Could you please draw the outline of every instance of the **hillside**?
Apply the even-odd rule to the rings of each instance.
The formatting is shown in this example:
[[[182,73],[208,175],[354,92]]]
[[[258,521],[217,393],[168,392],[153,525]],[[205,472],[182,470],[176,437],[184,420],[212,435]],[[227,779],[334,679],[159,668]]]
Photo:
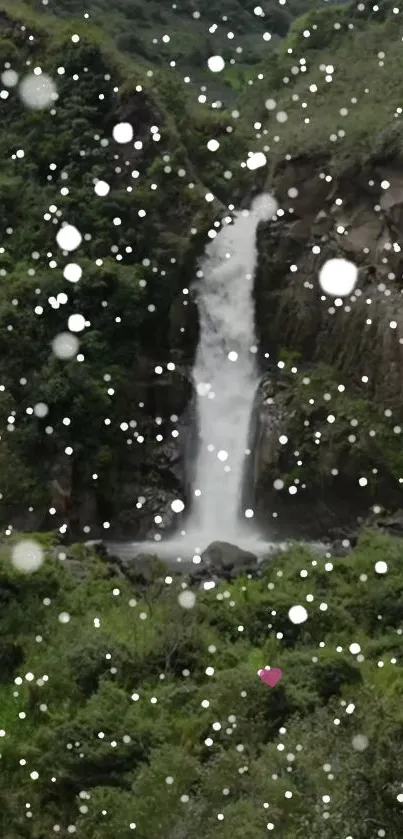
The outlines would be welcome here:
[[[50,835],[83,839],[200,839],[263,839],[266,835],[319,839],[400,837],[403,799],[400,759],[402,736],[401,620],[402,616],[401,541],[365,534],[348,558],[318,558],[299,546],[269,562],[258,580],[243,577],[208,591],[185,588],[186,582],[157,567],[147,589],[135,582],[135,566],[125,574],[78,545],[68,551],[48,545],[42,567],[28,575],[11,567],[7,550],[0,557],[2,617],[0,700],[1,769],[5,783],[1,789],[0,831],[8,839],[46,839]],[[282,680],[272,689],[261,683],[256,672],[267,665],[282,668]],[[304,606],[306,620],[293,622],[291,608]],[[20,542],[18,561],[30,559],[29,547]]]
[[[223,154],[243,146],[235,125],[232,137],[226,134],[226,116],[218,114],[192,123],[192,141],[185,111],[177,124],[173,107],[181,110],[180,91],[135,62],[118,55],[99,29],[81,23],[53,24],[24,8],[3,3],[0,22],[3,62],[19,74],[35,59],[57,84],[58,106],[44,111],[25,108],[12,88],[0,104],[2,118],[9,124],[1,139],[2,223],[6,242],[1,259],[4,282],[1,287],[0,316],[2,323],[2,424],[6,434],[1,451],[3,511],[4,520],[23,523],[27,516],[34,528],[53,522],[46,510],[53,506],[76,529],[96,527],[94,514],[107,521],[114,517],[111,502],[130,529],[135,495],[158,491],[158,477],[149,457],[152,448],[166,466],[172,450],[163,451],[155,439],[155,415],[162,414],[162,434],[168,435],[173,426],[169,416],[182,413],[189,396],[189,382],[180,363],[191,354],[197,335],[183,337],[180,322],[186,313],[182,277],[195,260],[212,219],[222,206],[220,200],[210,201],[211,187],[223,198],[230,193],[223,171],[210,172],[208,184],[202,183],[203,171],[195,153],[196,169],[189,152],[196,143],[201,155],[202,132],[213,131],[222,138]],[[69,316],[77,311],[92,325],[80,338],[81,355],[66,362],[52,356],[51,343],[57,334],[65,332]],[[78,227],[83,240],[78,259],[83,278],[75,283],[66,280],[64,267],[72,262],[71,254],[62,254],[54,239],[62,220]],[[136,128],[136,148],[112,141],[113,126],[128,119]],[[98,196],[94,189],[98,179],[109,184],[109,195]],[[153,369],[162,362],[166,372],[161,381]],[[173,476],[166,486],[178,490],[178,479]],[[47,406],[45,415],[34,409],[38,402]],[[180,364],[166,366],[175,352]],[[142,454],[145,432],[147,455]]]
[[[241,101],[240,109],[244,117],[261,121],[271,161],[284,160],[284,155],[327,155],[343,168],[353,162],[363,163],[371,155],[383,159],[399,152],[402,122],[400,105],[402,90],[397,69],[400,63],[402,47],[402,21],[395,5],[387,0],[372,12],[367,12],[364,4],[312,10],[295,22],[287,38],[281,42],[277,50],[266,58],[255,69],[254,83]],[[269,95],[277,103],[273,111],[264,107]],[[279,123],[276,119],[277,112],[284,112],[288,119]]]
[[[30,4],[36,11],[66,18],[87,16],[92,22],[101,25],[115,40],[118,48],[141,58],[154,66],[162,66],[182,78],[188,75],[192,83],[209,83],[216,95],[238,87],[249,74],[250,69],[287,34],[293,19],[309,9],[322,4],[323,0],[294,0],[281,4],[273,0],[267,0],[261,5],[252,0],[205,0],[201,6],[194,0],[183,0],[179,2],[148,0],[119,0],[112,4],[105,0],[93,0],[84,10],[80,0],[50,0],[44,5],[41,0],[31,0]],[[228,68],[214,80],[207,71],[206,64],[209,57],[216,54],[223,55]]]
[[[190,373],[198,338],[198,322],[192,287],[196,262],[206,242],[209,226],[230,206],[248,203],[252,194],[265,187],[274,188],[282,209],[275,223],[262,232],[255,298],[261,359],[269,346],[273,362],[282,361],[270,385],[276,408],[260,407],[253,484],[254,504],[261,521],[318,537],[333,527],[354,526],[357,514],[400,507],[401,350],[400,323],[400,86],[398,70],[403,24],[388,3],[370,16],[345,7],[314,11],[296,23],[267,65],[260,64],[239,110],[212,109],[176,78],[116,50],[114,42],[88,20],[66,21],[2,0],[0,47],[5,67],[24,75],[34,63],[53,78],[59,97],[51,109],[26,108],[14,87],[0,101],[1,116],[8,129],[1,136],[1,214],[5,250],[1,256],[0,321],[2,522],[23,529],[59,527],[76,537],[111,532],[115,537],[142,538],[155,530],[154,515],[163,517],[158,528],[172,525],[171,499],[187,493],[183,457],[195,434]],[[331,307],[318,293],[314,278],[326,254],[352,256],[360,267],[361,287],[345,306]],[[72,314],[84,317],[78,355],[62,361],[50,351],[56,335],[65,332]],[[62,254],[55,237],[62,221],[77,226],[83,240],[77,252]],[[134,126],[133,144],[115,142],[112,131],[122,120]],[[265,150],[267,165],[252,171],[246,164],[248,153]],[[65,266],[74,261],[82,275],[77,283],[65,278]],[[328,396],[334,401],[334,424],[328,423]],[[108,195],[97,195],[97,180],[107,183]],[[286,450],[277,443],[282,429],[289,437]],[[284,491],[273,493],[273,478],[284,481]],[[206,145],[212,137],[220,144],[214,153]],[[263,105],[272,96],[277,104],[272,112]]]
[[[257,315],[261,346],[284,346],[286,392],[270,382],[276,418],[263,416],[256,478],[263,511],[273,505],[286,524],[291,518],[310,533],[320,534],[326,521],[337,526],[350,515],[351,521],[371,504],[377,514],[384,507],[401,506],[402,463],[400,437],[403,418],[401,380],[403,332],[402,285],[402,90],[398,68],[402,52],[403,21],[388,2],[369,17],[362,11],[339,8],[313,12],[298,21],[241,106],[243,114],[258,113],[261,120],[252,150],[266,152],[268,167],[261,167],[260,187],[273,188],[283,212],[274,225],[260,231],[260,269],[256,281]],[[336,300],[321,294],[316,279],[325,260],[342,257],[358,266],[358,282],[353,294]],[[290,498],[273,492],[272,476],[276,469],[299,491]],[[276,103],[274,111],[263,108],[265,78],[270,81],[270,95]],[[287,449],[272,443],[278,432],[288,435]]]
[[[402,14],[391,2],[312,9],[251,63],[224,69],[237,105],[211,107],[218,86],[204,66],[210,49],[221,50],[224,41],[202,41],[203,18],[192,18],[190,36],[183,37],[193,6],[130,2],[92,4],[94,20],[83,17],[83,3],[0,0],[0,229],[0,591],[1,613],[0,664],[0,837],[6,839],[201,839],[401,839],[403,795],[401,638],[403,630],[402,540],[388,534],[402,534],[403,324],[402,291],[403,174],[401,128],[403,89],[399,71],[403,44]],[[109,557],[103,544],[83,544],[86,539],[151,539],[178,525],[171,501],[191,499],[185,462],[197,443],[192,368],[199,336],[195,282],[198,260],[223,220],[263,189],[273,190],[280,205],[274,220],[258,230],[259,258],[254,287],[260,381],[254,405],[248,492],[256,520],[268,537],[330,538],[317,550],[295,543],[263,560],[208,569],[196,554],[187,576],[149,556]],[[359,279],[352,294],[329,298],[317,283],[322,263],[335,256],[354,261]],[[266,21],[253,16],[252,5],[226,1],[206,16],[237,15],[240,40],[250,38],[250,62]],[[169,54],[148,44],[168,28],[179,67],[167,73]],[[208,79],[206,101],[183,78],[191,64]],[[257,676],[263,667],[281,668],[281,680],[271,689]]]

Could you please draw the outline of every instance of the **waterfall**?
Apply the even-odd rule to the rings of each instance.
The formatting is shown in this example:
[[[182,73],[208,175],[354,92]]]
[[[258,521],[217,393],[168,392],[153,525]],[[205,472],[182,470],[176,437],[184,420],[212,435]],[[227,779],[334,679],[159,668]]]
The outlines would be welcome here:
[[[273,197],[264,193],[254,200],[249,211],[236,212],[233,223],[227,223],[208,245],[197,275],[199,280],[198,297],[200,337],[193,374],[197,397],[197,409],[200,441],[196,465],[192,508],[186,527],[186,535],[206,544],[216,539],[235,542],[244,536],[240,501],[250,418],[258,377],[255,361],[256,345],[254,314],[253,285],[257,259],[256,236],[258,224],[271,218],[278,208]]]
[[[194,497],[187,520],[181,522],[182,532],[167,539],[128,544],[109,543],[109,551],[123,558],[133,559],[137,552],[155,554],[167,561],[198,563],[200,554],[212,541],[219,540],[235,543],[259,557],[267,556],[271,551],[282,549],[282,545],[265,541],[257,534],[245,529],[245,520],[240,508],[246,451],[255,396],[258,383],[258,373],[255,362],[256,337],[255,333],[253,287],[257,259],[256,234],[259,223],[270,220],[278,209],[275,199],[268,193],[254,199],[250,210],[236,213],[233,224],[227,223],[208,245],[198,273],[198,303],[200,323],[200,337],[193,374],[197,399],[199,442],[193,489]]]

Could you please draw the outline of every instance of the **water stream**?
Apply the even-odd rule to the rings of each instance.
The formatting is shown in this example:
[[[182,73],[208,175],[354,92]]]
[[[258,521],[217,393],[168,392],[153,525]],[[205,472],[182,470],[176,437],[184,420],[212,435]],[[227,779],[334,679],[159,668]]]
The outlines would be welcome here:
[[[195,474],[194,498],[190,516],[185,526],[188,538],[206,545],[217,539],[239,543],[249,532],[245,526],[245,511],[240,509],[240,504],[251,410],[258,382],[253,287],[257,258],[256,235],[259,222],[270,219],[276,211],[276,203],[270,195],[262,195],[254,201],[250,210],[236,213],[233,222],[222,227],[215,239],[208,245],[199,270],[198,304],[200,327],[200,339],[193,372],[193,377],[198,397],[198,424],[200,441]]]
[[[258,381],[258,373],[255,361],[257,351],[254,317],[253,286],[257,260],[256,234],[259,223],[271,220],[277,209],[276,200],[268,193],[256,197],[249,211],[236,212],[232,221],[228,219],[214,239],[208,244],[197,275],[200,334],[193,375],[197,398],[199,441],[192,502],[188,518],[181,522],[182,535],[160,542],[133,544],[131,550],[155,553],[166,559],[174,556],[188,558],[203,551],[212,541],[219,540],[233,543],[252,551],[260,557],[274,548],[257,536],[250,527],[240,506],[250,417]]]

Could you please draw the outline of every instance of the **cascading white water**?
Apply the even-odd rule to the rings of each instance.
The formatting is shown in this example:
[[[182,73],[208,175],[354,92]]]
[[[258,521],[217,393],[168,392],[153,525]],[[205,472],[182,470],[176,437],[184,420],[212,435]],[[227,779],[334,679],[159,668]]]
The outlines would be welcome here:
[[[278,208],[272,195],[264,194],[254,200],[250,210],[236,213],[234,223],[225,225],[214,240],[208,245],[198,275],[200,279],[198,304],[200,323],[200,339],[193,374],[197,394],[200,443],[196,467],[193,506],[186,527],[186,536],[205,545],[214,540],[237,541],[245,535],[239,520],[239,505],[251,410],[258,379],[255,362],[256,342],[254,318],[253,283],[257,260],[256,233],[259,222],[269,220]]]
[[[110,550],[121,556],[132,556],[137,551],[156,553],[163,559],[190,559],[216,540],[234,543],[260,556],[267,555],[275,546],[250,533],[239,515],[239,508],[250,419],[258,378],[255,362],[256,340],[254,321],[253,283],[257,260],[256,236],[258,224],[273,217],[277,208],[276,200],[269,194],[262,194],[253,201],[250,211],[236,212],[233,223],[227,223],[208,245],[198,273],[199,283],[198,303],[200,324],[200,337],[193,374],[197,397],[197,409],[200,440],[193,489],[193,501],[188,519],[181,522],[183,529],[180,535],[153,542],[133,543],[127,547],[110,542]]]
[[[109,552],[130,560],[139,553],[156,554],[166,561],[193,563],[201,561],[199,555],[214,539],[230,542],[251,551],[260,558],[286,547],[284,543],[270,543],[243,529],[239,519],[239,506],[250,417],[258,378],[252,349],[255,344],[253,282],[257,259],[256,233],[259,222],[271,219],[278,208],[275,199],[266,193],[254,200],[249,212],[237,213],[233,224],[225,226],[208,246],[202,263],[199,290],[200,338],[193,375],[198,395],[198,408],[200,443],[196,467],[194,491],[200,490],[200,496],[195,496],[190,516],[181,535],[162,540],[128,544],[109,543]]]

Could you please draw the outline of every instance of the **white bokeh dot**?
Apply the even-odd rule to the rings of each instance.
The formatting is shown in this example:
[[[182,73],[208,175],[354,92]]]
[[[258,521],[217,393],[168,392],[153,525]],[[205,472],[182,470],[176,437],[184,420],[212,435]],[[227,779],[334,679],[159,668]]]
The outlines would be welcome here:
[[[255,152],[250,155],[247,160],[246,163],[247,168],[252,171],[262,167],[266,165],[267,161],[266,155],[262,152]]]
[[[95,193],[99,196],[103,197],[107,195],[110,191],[110,187],[108,183],[102,180],[98,180],[94,187],[94,189]]]
[[[367,736],[362,734],[356,734],[352,739],[352,745],[355,750],[361,752],[365,750],[369,746],[369,741]]]
[[[60,249],[68,252],[76,249],[81,244],[82,236],[75,226],[67,224],[60,228],[56,236],[57,243]]]
[[[31,539],[23,539],[14,545],[11,552],[11,562],[16,569],[23,572],[30,573],[37,570],[42,564],[44,560],[44,554],[41,545],[37,542]]]
[[[133,129],[130,123],[126,122],[122,122],[115,125],[112,132],[114,140],[118,143],[124,144],[130,142],[133,138],[134,134]]]
[[[307,609],[301,605],[295,605],[290,608],[288,615],[291,622],[295,624],[300,624],[306,621],[308,617]]]
[[[380,560],[375,563],[375,572],[378,574],[386,574],[388,570],[388,566],[386,562]]]
[[[21,82],[19,89],[19,94],[24,104],[28,107],[35,110],[41,110],[49,107],[57,100],[57,91],[56,86],[52,79],[47,74],[41,73],[39,75],[31,74],[25,77]]]
[[[319,276],[319,283],[323,291],[327,294],[332,296],[341,297],[351,294],[357,282],[358,274],[358,270],[355,264],[348,260],[341,258],[334,258],[325,262],[320,271]]]
[[[65,267],[63,273],[64,278],[70,282],[74,283],[78,282],[81,278],[82,274],[82,270],[80,266],[75,263],[68,263]]]
[[[8,69],[3,72],[1,76],[1,80],[5,87],[15,87],[18,83],[19,77],[17,71],[10,69]]]
[[[34,415],[38,418],[43,418],[48,415],[49,409],[47,403],[39,402],[34,406],[33,412],[34,410]]]
[[[179,513],[183,511],[185,507],[183,501],[179,499],[175,499],[171,504],[171,508],[175,513]]]
[[[68,327],[71,332],[82,332],[85,328],[85,318],[80,313],[76,313],[71,315],[68,319]]]
[[[59,333],[54,339],[52,343],[52,350],[54,355],[61,360],[67,360],[76,356],[79,348],[79,341],[77,337],[70,332],[65,332],[63,333]]]
[[[209,58],[207,62],[210,71],[215,73],[220,72],[224,69],[225,65],[225,61],[222,57],[218,55],[214,55]]]
[[[178,602],[181,607],[185,609],[189,609],[193,608],[196,602],[196,595],[191,591],[187,589],[181,592],[178,596]]]

